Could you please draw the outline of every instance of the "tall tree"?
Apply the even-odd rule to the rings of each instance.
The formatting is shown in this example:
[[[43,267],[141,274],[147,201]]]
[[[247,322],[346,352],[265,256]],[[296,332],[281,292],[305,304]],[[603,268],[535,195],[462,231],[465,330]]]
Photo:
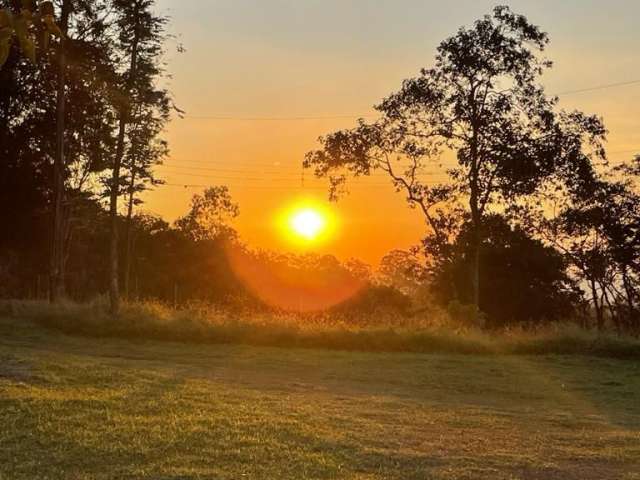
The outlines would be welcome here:
[[[112,126],[107,82],[111,68],[104,15],[106,0],[78,1],[61,0],[57,4],[58,22],[62,19],[63,7],[75,6],[73,16],[64,11],[66,35],[54,43],[43,39],[41,22],[32,25],[34,43],[39,41],[37,62],[26,61],[14,42],[6,63],[0,70],[0,149],[3,160],[0,164],[1,196],[10,200],[0,214],[14,227],[0,236],[6,252],[17,252],[22,262],[34,267],[14,271],[13,277],[23,286],[32,276],[51,278],[50,298],[58,298],[64,289],[65,267],[75,224],[69,221],[77,202],[83,203],[94,187],[86,180],[105,167],[102,157],[109,148],[106,144],[112,133]],[[0,8],[9,8],[13,2],[0,0]],[[16,201],[25,207],[23,211],[15,210]],[[38,4],[42,16],[47,2]],[[46,282],[37,291],[46,292]],[[47,42],[50,48],[44,49]]]
[[[118,112],[118,131],[110,187],[110,208],[111,228],[110,251],[110,304],[112,314],[116,315],[119,311],[120,298],[119,274],[118,199],[121,193],[122,183],[121,169],[123,160],[129,149],[131,159],[139,160],[142,156],[132,149],[132,139],[128,137],[129,129],[132,125],[132,116],[139,106],[142,112],[148,104],[148,93],[154,91],[154,86],[161,72],[158,67],[163,50],[162,43],[164,27],[166,19],[155,14],[153,10],[155,0],[113,0],[117,12],[118,40],[117,49],[123,54],[122,61],[126,65],[121,74],[122,78],[117,108]],[[155,106],[166,101],[166,91],[154,99]],[[134,163],[131,163],[131,177],[135,184]]]
[[[64,275],[64,233],[65,227],[63,207],[65,196],[66,167],[65,162],[65,134],[66,82],[67,57],[66,48],[66,38],[68,31],[70,16],[72,12],[72,0],[62,0],[60,19],[58,24],[62,32],[57,53],[58,59],[56,121],[56,152],[54,160],[54,186],[53,229],[51,253],[50,278],[50,301],[56,302],[65,296]]]
[[[410,204],[421,210],[433,235],[442,243],[451,241],[446,232],[450,222],[449,211],[457,204],[463,203],[469,216],[471,241],[470,254],[471,303],[478,313],[481,306],[480,290],[480,257],[483,240],[482,221],[492,207],[499,209],[520,197],[533,194],[546,179],[556,176],[580,175],[586,178],[593,175],[592,161],[603,156],[602,141],[606,132],[598,119],[576,112],[556,111],[557,99],[548,97],[539,83],[540,75],[552,64],[542,56],[548,41],[547,34],[505,6],[500,6],[468,28],[463,28],[439,45],[433,67],[422,70],[419,76],[404,81],[402,87],[376,107],[382,117],[371,124],[360,120],[357,128],[336,132],[320,138],[322,149],[307,153],[304,166],[315,169],[316,176],[332,177],[332,195],[345,179],[345,175],[336,175],[342,168],[356,175],[368,175],[376,169],[387,173],[398,191],[404,191]],[[424,169],[428,166],[441,169],[444,163],[448,180],[434,183],[433,172]],[[455,153],[455,161],[448,163],[441,158],[448,152]]]
[[[611,319],[619,330],[640,330],[640,306],[638,302],[640,295],[640,196],[633,191],[632,165],[628,165],[623,171],[629,175],[625,181],[598,181],[595,190],[589,196],[566,199],[562,209],[556,217],[544,218],[544,212],[537,214],[544,221],[537,221],[544,238],[565,253],[572,265],[574,274],[588,287],[599,330],[605,328],[607,319]]]
[[[168,145],[161,135],[174,107],[168,91],[158,86],[154,79],[164,75],[158,52],[162,52],[162,43],[165,39],[164,30],[165,19],[159,18],[154,25],[155,33],[148,41],[138,58],[138,74],[132,90],[133,104],[130,121],[131,125],[127,136],[129,146],[124,161],[128,177],[126,181],[127,208],[124,233],[125,252],[124,263],[124,289],[125,297],[129,297],[129,290],[131,266],[131,259],[134,253],[133,230],[133,221],[134,207],[143,203],[139,197],[142,192],[163,183],[155,177],[153,167],[160,163],[168,154]]]
[[[131,268],[131,260],[134,253],[134,208],[142,203],[139,194],[154,186],[164,183],[155,177],[153,167],[159,163],[168,153],[167,142],[156,139],[164,125],[166,116],[157,117],[150,111],[146,116],[139,116],[132,123],[133,127],[130,136],[130,146],[127,156],[126,163],[128,174],[126,191],[127,199],[127,206],[124,231],[125,254],[124,263],[124,297],[129,298],[129,292]]]

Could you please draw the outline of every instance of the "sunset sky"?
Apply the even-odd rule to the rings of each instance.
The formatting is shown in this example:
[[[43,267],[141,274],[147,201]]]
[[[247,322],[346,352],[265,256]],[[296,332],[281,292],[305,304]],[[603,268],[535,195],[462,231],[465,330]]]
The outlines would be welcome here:
[[[316,146],[317,136],[353,125],[357,117],[372,114],[371,106],[399,87],[402,80],[431,65],[438,42],[491,10],[496,3],[482,0],[457,0],[446,2],[431,0],[161,0],[161,10],[172,17],[171,30],[177,37],[168,54],[168,69],[172,76],[170,87],[177,103],[186,113],[186,118],[173,120],[166,135],[171,147],[171,156],[157,172],[169,184],[147,195],[145,209],[172,220],[187,211],[190,197],[208,185],[228,185],[242,212],[235,224],[243,240],[251,246],[280,249],[294,248],[276,225],[281,212],[303,199],[325,202],[326,182],[313,179],[309,171],[302,182],[301,162],[305,153]],[[548,54],[556,66],[543,78],[549,93],[575,92],[561,96],[562,106],[602,115],[610,131],[609,148],[611,161],[620,161],[640,151],[640,84],[576,93],[585,88],[640,79],[640,3],[636,0],[534,0],[505,2],[550,33],[551,43]],[[316,247],[318,251],[336,254],[339,258],[356,257],[375,264],[386,251],[415,244],[425,231],[420,214],[408,208],[402,195],[395,193],[382,173],[372,178],[349,181],[350,195],[329,207],[339,224],[331,238]],[[177,53],[177,43],[183,44],[187,52]]]

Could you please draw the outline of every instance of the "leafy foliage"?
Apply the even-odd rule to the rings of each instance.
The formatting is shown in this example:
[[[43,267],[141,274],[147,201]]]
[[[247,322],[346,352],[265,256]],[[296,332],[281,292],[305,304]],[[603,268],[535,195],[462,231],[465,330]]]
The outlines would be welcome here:
[[[419,76],[404,81],[400,90],[387,97],[377,108],[381,117],[371,124],[361,120],[354,129],[335,132],[320,138],[321,148],[306,154],[304,165],[315,170],[316,176],[333,178],[331,196],[335,198],[346,178],[345,171],[359,177],[380,169],[388,174],[397,190],[404,192],[410,205],[421,210],[435,243],[444,247],[450,243],[465,216],[471,232],[471,260],[468,265],[473,294],[468,301],[477,308],[482,302],[480,298],[480,256],[484,221],[487,215],[504,209],[522,197],[534,195],[547,181],[563,182],[572,193],[587,195],[595,177],[595,163],[604,159],[603,143],[606,132],[599,118],[578,112],[566,112],[557,109],[557,99],[546,95],[539,83],[540,75],[552,65],[543,55],[549,40],[547,34],[505,6],[497,6],[492,13],[475,22],[472,28],[463,28],[439,45],[433,67],[423,69]],[[447,180],[435,181],[427,167],[436,168],[447,176]],[[445,163],[442,156],[455,153],[455,163]]]
[[[580,293],[576,283],[569,277],[565,258],[559,252],[528,236],[523,229],[511,227],[502,216],[494,215],[486,218],[483,224],[483,241],[481,257],[482,310],[487,316],[488,326],[493,328],[519,324],[536,324],[574,317],[574,307],[579,304]],[[471,287],[467,273],[469,268],[471,244],[470,225],[466,224],[451,247],[452,255],[432,271],[434,287],[443,303],[458,302],[468,305],[471,295]]]
[[[234,202],[226,186],[217,186],[206,189],[202,195],[198,194],[193,196],[189,213],[176,221],[177,228],[186,236],[196,241],[211,239],[221,236],[235,236],[235,232],[228,226],[229,221],[237,217],[240,213],[238,205]]]
[[[22,6],[16,14],[10,7],[0,8],[0,70],[8,59],[13,41],[17,41],[23,54],[33,62],[36,62],[36,52],[38,42],[43,50],[47,51],[52,36],[63,39],[63,33],[55,23],[53,1],[43,1],[38,3],[34,0],[22,0]]]

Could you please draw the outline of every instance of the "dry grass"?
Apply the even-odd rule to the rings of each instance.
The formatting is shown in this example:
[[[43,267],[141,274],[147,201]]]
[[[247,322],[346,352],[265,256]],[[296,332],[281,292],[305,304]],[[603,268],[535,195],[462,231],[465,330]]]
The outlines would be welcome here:
[[[257,479],[432,480],[639,480],[640,476],[640,372],[637,361],[579,356],[515,356],[373,353],[268,348],[237,345],[189,345],[180,343],[68,336],[19,320],[0,317],[0,479],[22,480],[41,479],[108,480],[112,479],[215,480]]]
[[[476,354],[578,354],[622,358],[640,358],[640,340],[634,338],[583,330],[572,324],[558,324],[534,331],[515,330],[490,334],[476,329],[447,324],[441,319],[418,318],[400,321],[396,318],[372,318],[356,321],[321,315],[265,314],[232,313],[204,305],[197,305],[177,311],[157,303],[137,303],[124,306],[121,316],[116,319],[109,316],[103,303],[51,305],[39,302],[5,302],[0,305],[0,312],[11,317],[32,320],[41,325],[67,333],[84,336],[174,341],[190,343],[230,344],[357,351]]]

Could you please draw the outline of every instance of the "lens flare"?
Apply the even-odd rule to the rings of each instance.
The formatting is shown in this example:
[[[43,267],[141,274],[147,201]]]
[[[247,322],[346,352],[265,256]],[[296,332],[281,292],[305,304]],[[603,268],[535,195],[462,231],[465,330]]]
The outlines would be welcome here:
[[[309,312],[326,310],[353,297],[365,286],[364,282],[344,269],[336,269],[337,258],[324,253],[332,243],[338,239],[342,224],[339,217],[329,203],[313,198],[294,198],[273,216],[274,231],[283,242],[281,252],[251,252],[231,243],[227,249],[227,258],[236,277],[250,291],[265,304],[284,310]]]

